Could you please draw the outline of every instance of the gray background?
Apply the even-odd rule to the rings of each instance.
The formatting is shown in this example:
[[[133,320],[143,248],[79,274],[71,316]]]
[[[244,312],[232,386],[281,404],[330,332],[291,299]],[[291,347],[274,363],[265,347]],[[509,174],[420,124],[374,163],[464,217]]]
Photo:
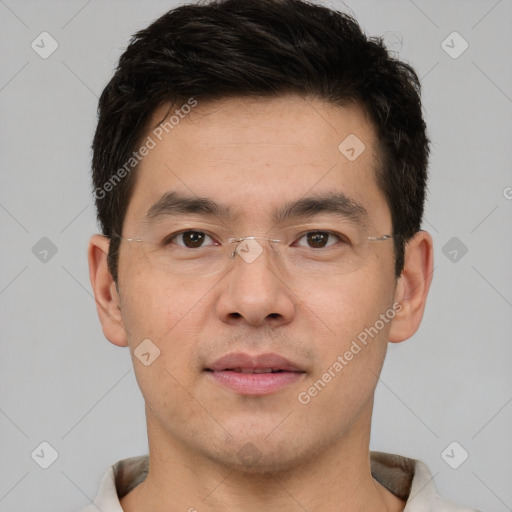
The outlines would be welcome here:
[[[105,468],[122,458],[147,452],[142,398],[135,381],[128,350],[112,346],[102,335],[89,283],[86,256],[87,237],[97,231],[89,179],[90,145],[95,124],[97,100],[131,34],[176,4],[171,1],[44,1],[0,0],[1,60],[0,80],[1,140],[0,218],[2,229],[0,280],[1,334],[0,381],[0,511],[71,512],[91,502]],[[511,372],[512,244],[511,229],[512,199],[511,139],[512,131],[512,1],[356,1],[327,3],[353,12],[369,34],[383,34],[389,46],[417,69],[424,85],[423,97],[432,145],[430,190],[424,226],[433,234],[435,245],[435,274],[422,327],[410,341],[390,347],[376,399],[371,448],[423,459],[430,467],[440,492],[451,499],[488,511],[512,510],[512,379]],[[30,46],[46,30],[60,45],[52,55],[43,60]],[[38,446],[46,440],[59,454],[47,470],[38,465],[51,462],[51,450]],[[456,30],[470,47],[455,59],[465,43],[457,36],[446,37]],[[452,441],[459,442],[446,458],[441,455]],[[42,253],[47,245],[49,238],[58,252]],[[465,449],[470,457],[456,469],[449,467],[461,462]]]

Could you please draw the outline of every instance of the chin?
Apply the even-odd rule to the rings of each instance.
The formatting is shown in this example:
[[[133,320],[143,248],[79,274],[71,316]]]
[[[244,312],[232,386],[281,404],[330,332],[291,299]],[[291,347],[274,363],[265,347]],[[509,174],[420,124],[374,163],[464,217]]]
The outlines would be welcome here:
[[[297,447],[305,447],[302,442],[292,443],[281,440],[276,443],[269,441],[264,434],[258,439],[253,435],[245,439],[227,439],[225,445],[218,447],[212,452],[210,444],[209,453],[205,454],[214,462],[230,470],[234,470],[240,473],[266,475],[287,472],[297,467],[302,461],[311,456],[311,450],[305,450],[309,453],[305,453]]]

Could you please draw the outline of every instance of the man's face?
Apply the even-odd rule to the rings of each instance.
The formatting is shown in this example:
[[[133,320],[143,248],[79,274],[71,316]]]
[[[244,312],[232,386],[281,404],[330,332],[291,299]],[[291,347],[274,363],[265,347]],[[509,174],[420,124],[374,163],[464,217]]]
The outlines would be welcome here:
[[[389,320],[363,344],[357,337],[393,308],[395,287],[392,241],[371,242],[350,272],[339,272],[321,254],[314,263],[296,255],[296,250],[339,251],[340,238],[326,238],[325,231],[340,228],[356,238],[392,233],[390,212],[382,192],[377,188],[375,174],[379,161],[374,130],[361,109],[356,106],[340,108],[324,102],[292,96],[269,100],[235,99],[201,104],[159,139],[149,132],[157,144],[140,163],[122,234],[126,238],[146,238],[157,242],[184,226],[195,233],[173,239],[163,251],[204,251],[200,263],[222,250],[217,240],[226,231],[234,237],[252,236],[273,238],[295,226],[307,224],[314,238],[303,237],[281,253],[273,250],[273,243],[257,238],[247,250],[264,249],[255,260],[244,259],[242,252],[226,258],[223,270],[207,276],[178,259],[166,267],[151,244],[121,241],[118,290],[122,318],[132,353],[144,339],[160,349],[160,356],[147,366],[133,355],[136,375],[145,400],[150,438],[227,465],[247,468],[250,460],[254,471],[286,468],[348,440],[360,439],[368,434],[374,391],[386,350]],[[274,213],[303,198],[342,194],[362,208],[349,219],[346,211],[318,211],[305,216],[303,211],[277,219]],[[215,213],[204,211],[177,214],[176,208],[152,208],[167,192],[195,199],[204,197],[222,207]],[[350,147],[337,147],[352,133],[366,146],[355,161]],[[166,116],[167,109],[160,109],[153,117],[153,127]],[[246,374],[256,369],[264,374]]]

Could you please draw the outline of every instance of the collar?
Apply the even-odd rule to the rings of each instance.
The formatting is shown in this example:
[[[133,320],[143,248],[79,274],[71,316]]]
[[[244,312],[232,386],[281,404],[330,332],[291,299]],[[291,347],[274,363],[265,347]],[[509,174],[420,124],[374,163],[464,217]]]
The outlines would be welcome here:
[[[370,455],[371,471],[373,477],[391,492],[406,502],[404,512],[479,512],[479,511],[456,504],[438,495],[434,482],[434,478],[426,465],[421,461],[397,455],[381,452],[371,451]],[[100,484],[100,489],[93,503],[81,512],[95,512],[99,509],[103,512],[124,512],[118,500],[146,479],[149,467],[149,456],[145,455],[121,460],[109,468],[104,474]]]

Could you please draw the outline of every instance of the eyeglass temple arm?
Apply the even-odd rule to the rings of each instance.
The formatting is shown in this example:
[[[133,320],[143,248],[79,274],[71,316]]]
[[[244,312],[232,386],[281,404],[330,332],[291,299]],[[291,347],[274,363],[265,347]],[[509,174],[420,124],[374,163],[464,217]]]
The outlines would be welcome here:
[[[393,238],[393,235],[386,234],[379,237],[373,237],[375,236],[368,237],[368,240],[371,241],[382,241],[387,240]]]

